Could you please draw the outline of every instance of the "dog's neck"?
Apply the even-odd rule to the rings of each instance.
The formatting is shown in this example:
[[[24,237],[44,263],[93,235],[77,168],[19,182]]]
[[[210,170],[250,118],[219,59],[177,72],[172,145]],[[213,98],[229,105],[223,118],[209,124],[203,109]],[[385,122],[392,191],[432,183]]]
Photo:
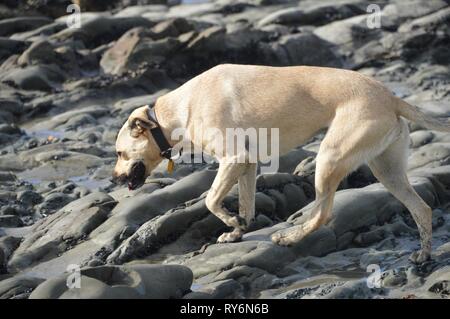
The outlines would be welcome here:
[[[156,115],[158,123],[166,139],[172,147],[181,140],[176,138],[179,137],[173,134],[174,130],[185,127],[183,121],[184,120],[180,118],[180,114],[174,104],[172,103],[167,95],[165,95],[158,98],[156,102],[154,107],[154,111]]]

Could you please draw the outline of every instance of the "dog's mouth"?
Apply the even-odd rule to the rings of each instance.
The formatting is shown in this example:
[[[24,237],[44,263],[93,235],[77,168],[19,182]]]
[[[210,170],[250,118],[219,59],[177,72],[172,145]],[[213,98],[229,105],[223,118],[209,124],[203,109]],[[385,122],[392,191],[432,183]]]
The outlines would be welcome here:
[[[145,180],[145,174],[146,170],[145,166],[141,161],[134,163],[131,168],[130,173],[128,176],[128,189],[130,190],[134,190],[140,187],[144,184]]]

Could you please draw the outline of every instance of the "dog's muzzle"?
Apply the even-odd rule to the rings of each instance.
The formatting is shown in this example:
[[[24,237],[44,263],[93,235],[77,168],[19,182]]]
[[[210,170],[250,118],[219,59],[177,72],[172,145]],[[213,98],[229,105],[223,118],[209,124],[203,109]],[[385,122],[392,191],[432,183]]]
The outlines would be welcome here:
[[[112,178],[111,181],[115,184],[121,185],[127,183],[128,185],[129,190],[133,190],[138,188],[144,184],[145,180],[145,175],[146,169],[144,164],[140,161],[139,161],[132,164],[129,175],[123,174]]]
[[[132,165],[128,178],[128,186],[129,190],[133,190],[138,188],[144,184],[145,180],[145,173],[146,169],[144,163],[139,161],[140,162],[136,162]]]

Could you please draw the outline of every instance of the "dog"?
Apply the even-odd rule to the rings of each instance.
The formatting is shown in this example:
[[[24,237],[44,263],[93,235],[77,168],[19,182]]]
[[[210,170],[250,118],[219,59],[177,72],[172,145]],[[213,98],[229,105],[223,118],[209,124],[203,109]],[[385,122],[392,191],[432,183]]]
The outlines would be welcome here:
[[[223,135],[227,128],[279,128],[279,151],[280,155],[304,143],[324,128],[328,128],[316,158],[315,188],[316,196],[310,217],[305,223],[275,232],[271,237],[274,243],[287,246],[294,244],[330,220],[335,192],[341,180],[361,165],[367,163],[374,175],[412,214],[420,233],[421,249],[413,253],[410,258],[414,263],[422,263],[431,257],[432,210],[418,195],[408,181],[406,171],[409,131],[406,119],[428,129],[450,132],[450,125],[445,121],[425,114],[417,108],[396,97],[379,82],[372,78],[354,71],[322,67],[302,66],[276,67],[249,65],[223,64],[214,67],[193,78],[178,88],[158,98],[153,107],[143,106],[134,110],[118,133],[116,147],[118,159],[112,176],[115,181],[128,183],[130,189],[140,188],[145,179],[164,158],[160,145],[165,143],[172,146],[179,142],[171,132],[180,127],[191,133],[192,143],[201,147],[202,151],[217,158],[219,165],[217,174],[205,199],[207,208],[233,230],[218,237],[218,242],[237,242],[254,219],[257,164],[249,161],[239,162],[235,158],[249,151],[245,148],[231,152],[223,152],[223,145],[212,135],[193,134],[199,129],[214,128]],[[223,207],[223,200],[232,187],[237,182],[239,191],[239,214],[233,213]],[[152,131],[157,129],[164,142],[158,141]]]

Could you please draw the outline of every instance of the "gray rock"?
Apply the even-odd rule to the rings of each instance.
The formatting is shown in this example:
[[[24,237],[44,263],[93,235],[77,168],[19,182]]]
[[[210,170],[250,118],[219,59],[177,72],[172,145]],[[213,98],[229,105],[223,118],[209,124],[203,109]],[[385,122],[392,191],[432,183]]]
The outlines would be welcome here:
[[[50,39],[62,41],[70,39],[73,39],[81,41],[88,47],[93,48],[117,39],[128,30],[135,27],[151,27],[155,24],[149,20],[142,17],[115,17],[97,16],[97,17],[90,19],[82,24],[81,28],[67,28],[51,36]]]
[[[41,195],[31,190],[26,190],[24,191],[18,192],[17,196],[17,200],[21,203],[26,206],[32,206],[40,203],[43,199]]]
[[[59,193],[55,192],[45,197],[44,200],[39,206],[40,211],[44,212],[45,213],[51,213],[55,212],[70,202],[74,200],[74,198],[73,197],[63,193]]]
[[[104,58],[101,63],[104,71],[113,74],[117,74],[123,72],[123,70],[134,70],[144,63],[149,63],[160,64],[166,59],[165,57],[170,55],[176,51],[180,47],[180,43],[176,38],[163,38],[165,39],[141,41],[133,48],[126,49],[130,54],[124,62],[119,61],[115,61],[117,64],[115,69],[111,70],[107,67],[107,64],[114,64],[114,60],[110,56],[114,54],[113,51],[115,47],[105,53]],[[118,42],[118,46],[123,44]],[[109,58],[110,62],[105,60]]]
[[[314,29],[313,33],[320,38],[329,43],[336,45],[351,46],[349,47],[355,48],[367,43],[368,39],[372,39],[377,37],[380,31],[379,29],[369,29],[367,23],[368,15],[359,15],[347,19],[336,21]]]
[[[21,221],[20,217],[19,217],[15,215],[1,215],[0,218],[0,227],[19,227],[23,225],[22,221]]]
[[[350,3],[340,3],[333,5],[325,4],[321,4],[307,9],[297,8],[296,7],[279,10],[259,21],[258,25],[261,26],[274,23],[278,24],[309,25],[321,25],[329,23],[336,20],[341,20],[360,14],[365,13],[365,10],[354,4]]]
[[[26,276],[21,276],[17,276],[0,281],[0,299],[21,299],[28,298],[32,290],[36,288],[40,284],[45,280],[43,279],[34,277]]]
[[[292,249],[298,254],[304,256],[309,256],[307,255],[316,256],[323,256],[337,249],[337,244],[335,232],[327,226],[322,226],[321,228],[307,236],[301,241],[297,244],[294,245]]]
[[[420,130],[414,132],[410,134],[411,142],[411,147],[416,148],[417,148],[424,145],[430,143],[434,138],[435,136],[436,135],[429,131]]]
[[[189,268],[177,265],[131,265],[127,266],[109,266],[86,268],[82,269],[80,275],[80,287],[69,289],[66,283],[71,280],[71,273],[50,279],[39,285],[30,295],[30,299],[127,299],[131,298],[136,299],[164,299],[181,298],[190,288],[192,281],[192,273]]]
[[[0,21],[0,36],[7,36],[11,35],[15,33],[27,31],[44,25],[52,22],[52,20],[48,18],[44,17],[15,17],[17,18],[5,19]]]
[[[260,52],[265,63],[276,65],[304,65],[323,66],[338,67],[342,65],[341,59],[333,53],[332,46],[327,42],[312,34],[295,34],[283,36],[277,42],[267,43],[260,43]]]
[[[385,294],[385,290],[382,288],[369,288],[367,284],[366,280],[352,280],[337,286],[330,292],[325,294],[322,292],[318,298],[329,299],[369,299],[375,296]]]
[[[22,69],[14,69],[0,77],[3,82],[9,82],[23,89],[27,90],[31,90],[50,91],[58,87],[60,83],[64,81],[66,77],[64,73],[56,67],[54,66],[38,65],[40,66],[32,66]]]
[[[379,184],[375,184],[359,189],[346,190],[337,192],[334,204],[332,220],[328,224],[338,236],[350,231],[358,230],[359,228],[386,221],[390,219],[395,213],[401,212],[404,208],[398,201]],[[413,184],[414,187],[422,197],[433,206],[436,202],[437,197],[432,183],[427,179],[416,179]],[[303,223],[308,217],[309,207],[307,206],[298,213],[294,214],[287,220],[298,224]]]
[[[26,41],[33,41],[37,39],[39,40],[45,38],[62,30],[67,27],[67,21],[54,21],[56,22],[49,23],[37,28],[35,28],[29,31],[13,34],[10,38],[12,39]]]
[[[381,274],[381,283],[383,287],[396,287],[405,285],[407,281],[407,276],[405,270],[406,269],[392,269],[388,271]]]
[[[430,14],[423,16],[407,22],[403,24],[398,28],[399,32],[409,32],[415,29],[422,28],[430,29],[439,24],[444,23],[449,20],[450,16],[450,8],[447,7]]]
[[[411,170],[417,169],[425,167],[436,167],[445,165],[449,165],[448,160],[450,152],[450,144],[446,143],[432,143],[428,144],[416,149],[411,155],[408,160],[408,169]]]
[[[247,241],[237,243],[233,243],[224,245],[218,244],[208,246],[205,251],[188,259],[181,263],[192,269],[195,278],[201,277],[211,273],[218,272],[237,266],[246,266],[259,268],[271,273],[275,273],[285,263],[293,259],[294,255],[285,247],[280,247],[269,242]]]
[[[0,37],[0,62],[12,55],[21,53],[26,47],[27,46],[25,42],[18,40],[11,39],[4,37]]]
[[[195,290],[194,292],[196,295],[200,293],[209,297],[213,299],[238,299],[242,298],[243,291],[243,287],[236,281],[232,279],[226,279],[224,280],[217,281],[203,285]],[[187,297],[189,299],[193,299],[192,295]]]
[[[28,65],[39,64],[41,63],[46,64],[50,64],[56,60],[58,56],[53,47],[48,41],[37,41],[32,43],[30,47],[26,49],[18,59],[17,63],[22,66]]]
[[[172,18],[163,21],[159,23],[152,27],[149,33],[151,38],[155,40],[161,39],[169,37],[177,37],[185,33],[189,32],[193,30],[193,26],[189,21],[184,18]]]
[[[204,218],[209,213],[203,199],[191,206],[178,208],[169,211],[164,214],[156,217],[143,224],[134,234],[127,239],[108,257],[107,261],[111,263],[121,264],[127,261],[148,255],[158,249],[162,246],[182,235],[193,223]]]
[[[46,219],[42,219],[33,226],[33,230],[26,236],[21,244],[12,256],[9,262],[8,268],[12,270],[18,269],[29,266],[38,262],[46,256],[54,256],[66,250],[74,241],[85,238],[93,228],[102,222],[101,214],[88,208],[95,207],[109,209],[115,204],[114,200],[108,195],[101,193],[93,193],[78,200],[73,201],[64,207],[59,211]]]
[[[3,236],[5,237],[0,237],[0,273],[6,272],[6,268],[7,262],[9,258],[12,254],[15,249],[19,246],[21,240],[22,239],[11,236]]]
[[[395,3],[389,4],[384,7],[382,12],[383,18],[383,25],[389,28],[393,28],[397,26],[401,23],[409,19],[418,18],[423,16],[428,15],[445,7],[448,5],[445,1],[439,0],[433,0],[424,2],[419,0],[413,0],[408,2],[396,1]]]

